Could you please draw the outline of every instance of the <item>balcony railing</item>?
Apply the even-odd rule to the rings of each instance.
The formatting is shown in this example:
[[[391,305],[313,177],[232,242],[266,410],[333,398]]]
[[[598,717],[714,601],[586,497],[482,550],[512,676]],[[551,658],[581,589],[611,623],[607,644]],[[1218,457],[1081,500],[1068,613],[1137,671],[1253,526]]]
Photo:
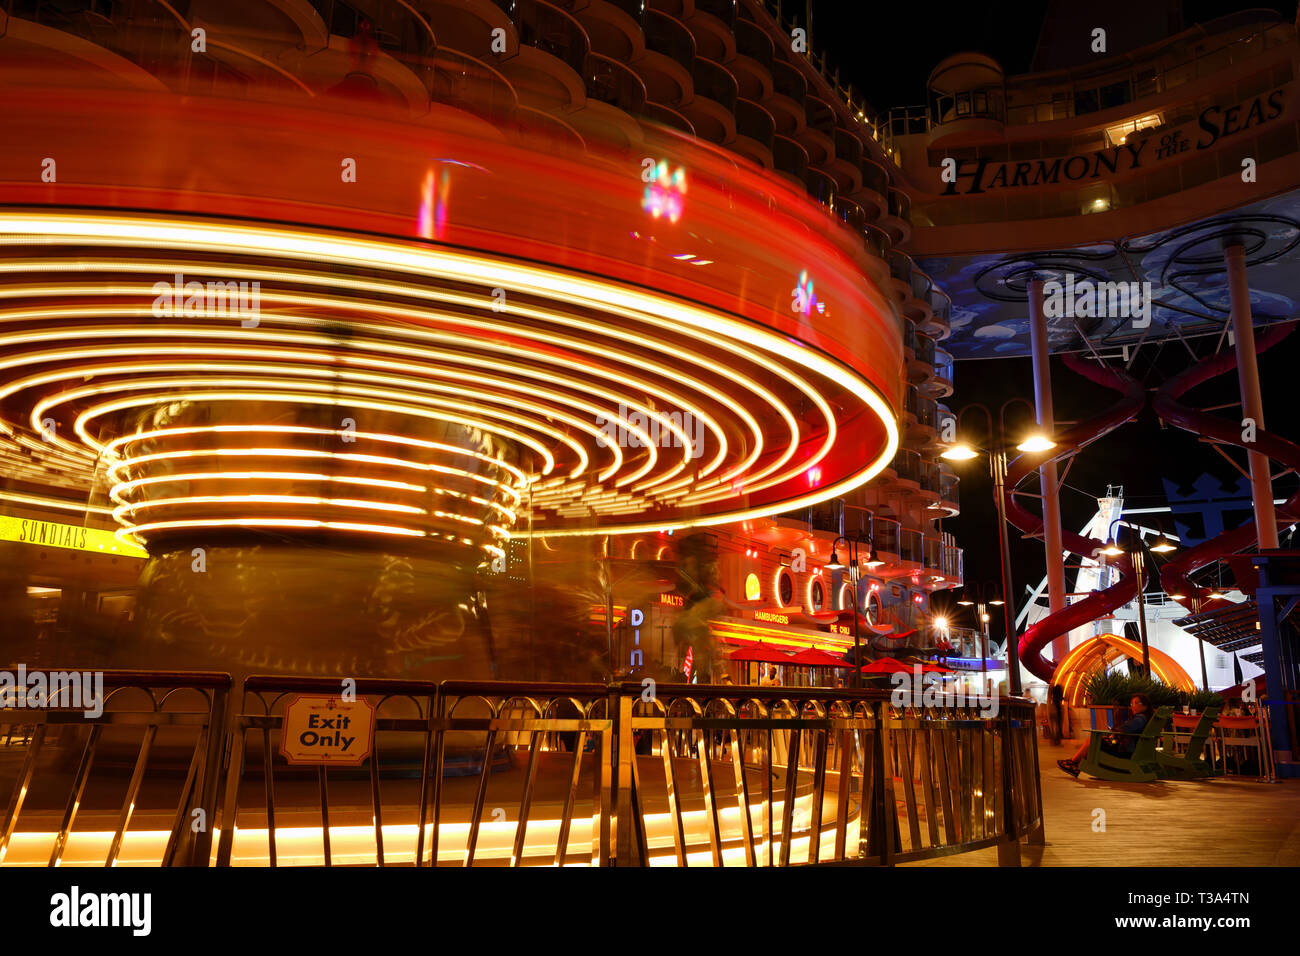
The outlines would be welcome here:
[[[929,461],[922,461],[920,465],[920,479],[919,483],[922,490],[937,495],[941,493],[941,473],[939,465],[935,462]]]
[[[890,251],[890,241],[887,233],[877,227],[868,225],[863,234],[866,250],[882,261],[887,261]]]
[[[804,105],[807,93],[806,80],[796,67],[779,59],[773,61],[772,68],[774,91],[791,99],[800,106]]]
[[[781,517],[799,522],[807,525],[810,531],[830,533],[838,536],[843,533],[842,528],[844,512],[844,505],[842,499],[834,499],[796,511],[783,513]]]
[[[910,224],[911,220],[911,199],[899,190],[891,188],[888,194],[888,207],[889,215]]]
[[[943,559],[942,572],[948,580],[964,581],[963,549],[952,544],[945,543],[943,547]]]
[[[609,104],[633,115],[643,112],[647,96],[644,84],[636,73],[619,61],[593,52],[588,58],[585,77],[587,94],[590,98]]]
[[[910,287],[913,264],[911,258],[900,251],[891,249],[888,258],[891,277],[902,282]]]
[[[900,542],[901,546],[900,555],[903,561],[923,564],[924,558],[924,537],[921,532],[904,528],[901,532]]]
[[[953,380],[954,358],[948,351],[937,347],[932,347],[932,353],[930,362],[934,367],[935,378],[951,386]]]
[[[915,386],[910,386],[906,389],[904,404],[905,411],[913,415],[919,425],[933,428],[937,426],[938,420],[938,405],[935,400],[921,395]]]
[[[774,49],[771,39],[757,24],[746,20],[736,20],[734,31],[738,53],[746,56],[754,60],[771,72],[773,67]]]
[[[754,140],[771,150],[775,131],[774,121],[769,112],[758,104],[742,98],[736,99],[735,114],[737,133]]]
[[[940,538],[927,536],[923,540],[923,567],[928,571],[932,571],[943,574],[943,544]]]
[[[941,466],[939,482],[939,493],[942,501],[954,503],[959,502],[959,492],[960,480],[959,476],[943,470],[943,466]]]
[[[883,197],[887,195],[889,187],[888,175],[884,170],[873,162],[864,160],[860,167],[862,174],[864,187],[872,190]]]
[[[893,460],[893,467],[897,474],[899,479],[911,481],[919,483],[921,475],[920,468],[920,457],[917,452],[907,449],[899,449]]]
[[[433,99],[471,112],[499,126],[506,126],[512,123],[518,104],[514,88],[492,68],[474,58],[449,49],[442,49],[436,56],[430,94]]]
[[[722,105],[730,112],[735,113],[738,96],[738,83],[731,73],[718,64],[703,57],[696,57],[693,64],[692,75],[696,94],[706,97]]]
[[[728,28],[734,31],[737,24],[737,0],[696,0],[695,9],[712,15],[723,21]]]
[[[615,6],[630,16],[643,28],[645,27],[646,13],[646,0],[608,0]]]
[[[872,541],[877,551],[881,551],[896,555],[900,554],[900,524],[897,520],[883,517],[874,517],[872,523]]]
[[[648,9],[644,30],[647,48],[670,58],[690,71],[696,55],[696,44],[693,36],[687,28],[676,19],[657,10]]]
[[[845,162],[860,170],[862,162],[862,145],[860,140],[853,134],[837,127],[834,132],[835,155],[837,160]]]
[[[836,185],[834,179],[828,174],[814,168],[808,168],[805,174],[805,183],[809,196],[830,210],[834,210],[836,195]]]
[[[778,171],[789,174],[802,182],[806,180],[806,175],[808,168],[808,155],[806,150],[792,139],[778,134],[774,138],[772,147],[775,167]]]
[[[860,205],[850,200],[845,199],[841,196],[837,196],[835,200],[835,213],[840,220],[856,231],[860,232],[866,227],[866,213]]]

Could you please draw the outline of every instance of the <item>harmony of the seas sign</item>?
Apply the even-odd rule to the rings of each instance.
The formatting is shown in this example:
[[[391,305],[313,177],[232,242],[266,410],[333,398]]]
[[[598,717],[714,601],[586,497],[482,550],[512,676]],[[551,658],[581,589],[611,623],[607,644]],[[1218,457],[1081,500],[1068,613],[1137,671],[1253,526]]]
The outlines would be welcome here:
[[[1223,139],[1275,120],[1283,114],[1285,89],[1279,88],[1228,108],[1212,106],[1201,112],[1193,128],[1191,123],[1136,141],[1084,154],[1027,161],[994,163],[989,158],[944,160],[940,170],[945,187],[941,195],[973,195],[1004,188],[1058,186],[1066,182],[1080,182],[1129,172],[1149,163],[1165,161],[1185,152],[1210,149]]]

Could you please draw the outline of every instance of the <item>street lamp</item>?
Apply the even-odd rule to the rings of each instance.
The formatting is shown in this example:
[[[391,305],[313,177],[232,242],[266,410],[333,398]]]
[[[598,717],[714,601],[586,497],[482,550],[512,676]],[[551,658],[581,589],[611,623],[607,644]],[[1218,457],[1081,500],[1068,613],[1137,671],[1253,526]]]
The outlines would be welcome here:
[[[1005,416],[1007,408],[1018,402],[1023,403],[1033,415],[1035,407],[1027,400],[1019,397],[1010,399],[1002,405],[996,418],[997,430],[994,434],[994,415],[985,404],[975,403],[965,406],[957,416],[957,424],[960,431],[962,417],[973,409],[983,411],[988,423],[988,434],[993,447],[988,449],[998,521],[1002,569],[1002,591],[1007,604],[1005,618],[1009,691],[1012,696],[1019,696],[1022,692],[1018,647],[1015,637],[1015,618],[1009,540],[1006,528],[1006,499],[1007,451],[1009,444],[1006,437]],[[1027,453],[1041,453],[1056,447],[1056,443],[1048,436],[1040,432],[1028,434],[1015,448]],[[941,457],[951,461],[969,460],[978,456],[976,448],[965,442],[958,442],[941,453]]]
[[[1148,547],[1138,528],[1137,545],[1129,552],[1132,560],[1134,573],[1137,581],[1137,593],[1139,616],[1139,623],[1142,651],[1142,667],[1145,674],[1149,677],[1151,673],[1147,624],[1145,610],[1145,551],[1167,553],[1176,549],[1163,532],[1162,527],[1155,546]],[[1132,525],[1119,518],[1113,520],[1108,528],[1108,539],[1106,548],[1102,549],[1101,553],[1110,556],[1124,555],[1124,550],[1118,547],[1114,531],[1117,524],[1122,524],[1132,529]],[[1159,571],[1153,557],[1153,566]]]
[[[988,625],[991,619],[987,609],[990,606],[1004,606],[1004,601],[996,597],[985,599],[984,583],[976,582],[974,586],[969,588],[963,584],[964,593],[973,590],[975,600],[965,596],[956,604],[967,607],[975,607],[979,623],[979,631],[983,639],[983,646],[980,652],[982,681],[982,691],[988,693],[987,665],[990,638]]]
[[[830,560],[825,567],[835,570],[845,570],[846,566],[840,562],[835,546],[842,540],[848,547],[849,563],[847,567],[851,583],[853,620],[854,652],[854,663],[853,668],[855,689],[861,689],[861,666],[858,584],[858,576],[859,564],[857,542],[842,535],[837,537],[832,543]],[[884,563],[878,560],[873,544],[869,544],[868,567],[875,567]]]

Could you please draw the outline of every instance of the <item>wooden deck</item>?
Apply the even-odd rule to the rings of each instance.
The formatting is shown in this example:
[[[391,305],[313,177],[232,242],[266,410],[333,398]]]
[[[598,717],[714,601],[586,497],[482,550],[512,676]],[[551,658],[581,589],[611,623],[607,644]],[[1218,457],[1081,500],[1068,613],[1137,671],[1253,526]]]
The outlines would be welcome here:
[[[1054,747],[1040,740],[1040,759],[1047,845],[1022,845],[1022,864],[1028,866],[1300,866],[1300,779],[1263,784],[1247,778],[1217,778],[1206,781],[1162,781],[1150,784],[1124,784],[1097,780],[1082,774],[1076,781],[1056,767],[1056,760],[1070,755],[1079,745]],[[996,851],[991,849],[905,865],[920,866],[996,866]],[[1105,832],[1094,832],[1095,810],[1105,811]]]

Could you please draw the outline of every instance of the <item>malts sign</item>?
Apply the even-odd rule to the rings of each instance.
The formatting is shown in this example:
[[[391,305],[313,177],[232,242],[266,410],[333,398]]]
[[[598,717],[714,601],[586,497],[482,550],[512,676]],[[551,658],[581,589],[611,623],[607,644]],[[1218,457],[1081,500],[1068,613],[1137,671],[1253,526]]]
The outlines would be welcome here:
[[[1194,126],[1190,123],[1140,140],[1084,154],[1016,162],[995,163],[986,158],[949,160],[940,168],[945,187],[941,195],[972,195],[1007,188],[1053,186],[1090,181],[1121,174],[1173,158],[1183,153],[1209,149],[1224,139],[1278,119],[1284,111],[1285,89],[1279,88],[1228,108],[1211,106],[1200,114]]]

